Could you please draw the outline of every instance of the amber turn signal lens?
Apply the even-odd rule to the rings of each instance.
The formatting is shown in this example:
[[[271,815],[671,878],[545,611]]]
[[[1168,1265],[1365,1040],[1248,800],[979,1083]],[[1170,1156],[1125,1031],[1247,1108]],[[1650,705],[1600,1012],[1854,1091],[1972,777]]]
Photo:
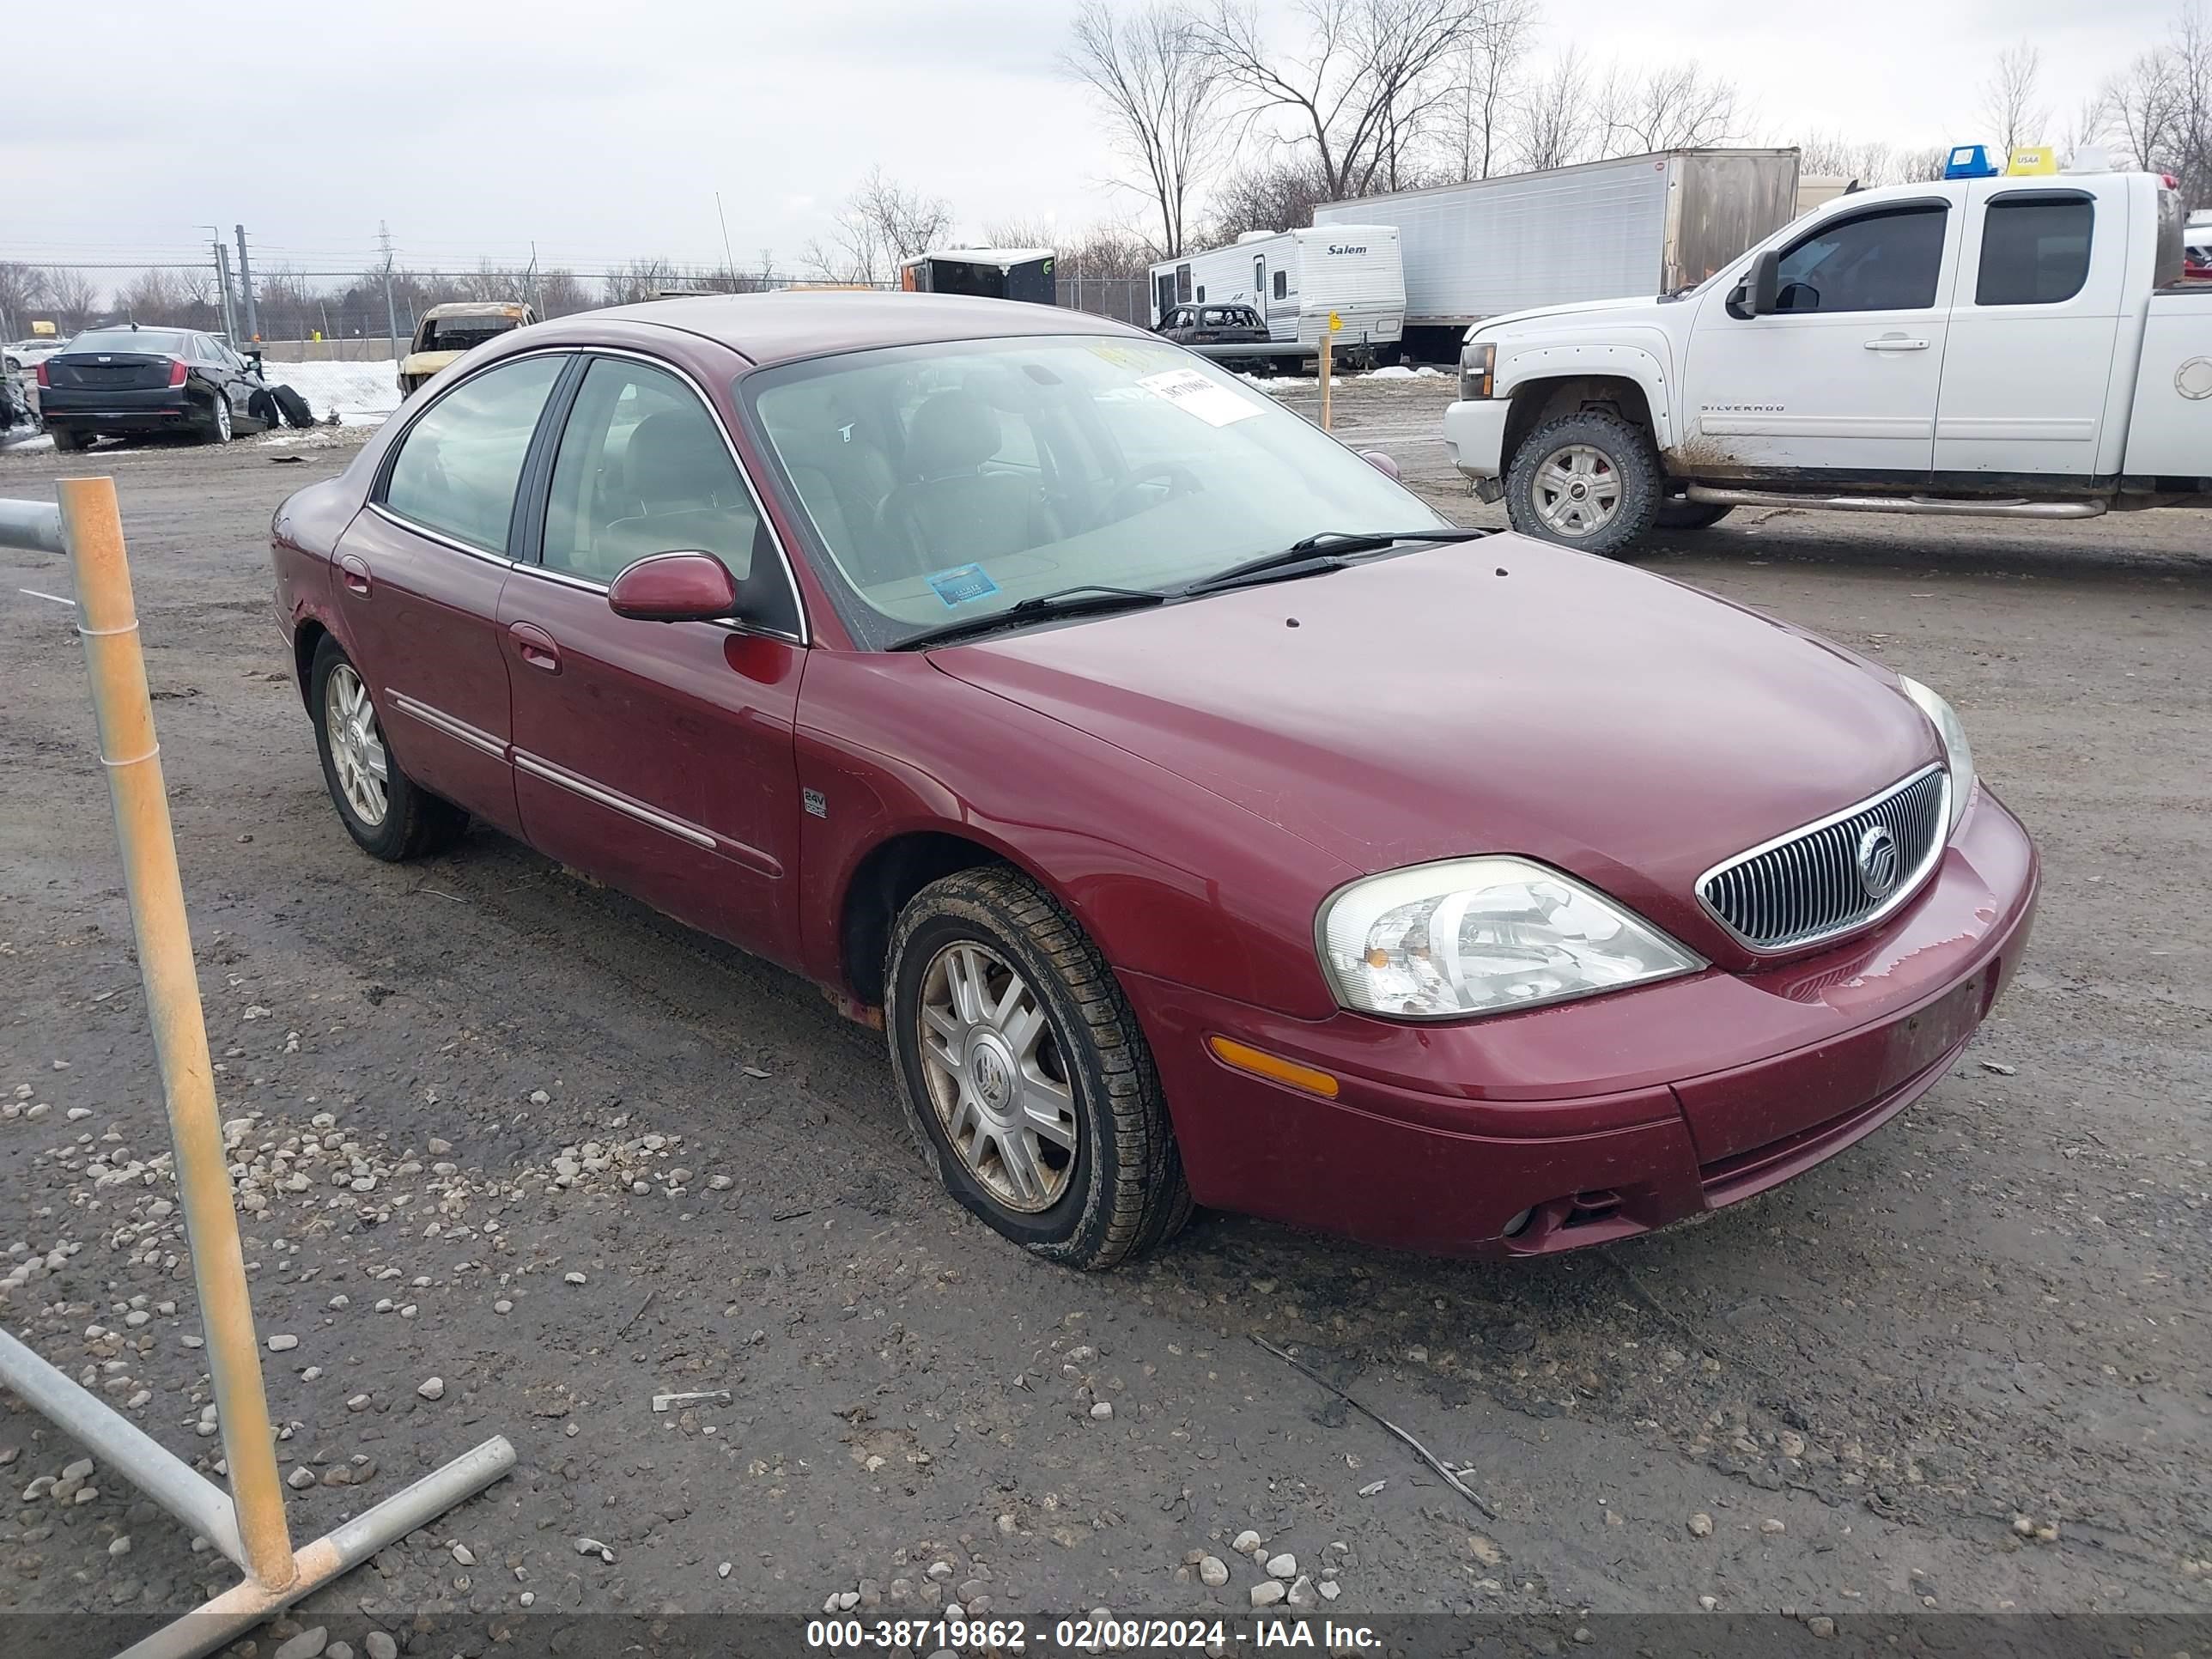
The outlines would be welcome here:
[[[1208,1046],[1216,1057],[1234,1068],[1288,1085],[1329,1099],[1336,1097],[1340,1088],[1338,1080],[1328,1073],[1294,1062],[1220,1036],[1208,1037]]]

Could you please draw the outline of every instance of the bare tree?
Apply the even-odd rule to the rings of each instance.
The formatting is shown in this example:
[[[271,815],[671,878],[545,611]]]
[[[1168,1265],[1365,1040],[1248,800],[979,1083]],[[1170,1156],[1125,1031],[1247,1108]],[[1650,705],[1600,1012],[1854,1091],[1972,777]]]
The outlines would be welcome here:
[[[1441,118],[1452,170],[1458,183],[1490,176],[1503,160],[1521,66],[1530,46],[1537,16],[1537,0],[1492,0],[1462,49],[1457,76]]]
[[[1801,176],[1839,178],[1847,180],[1855,179],[1866,185],[1891,182],[1895,157],[1890,145],[1880,140],[1856,140],[1837,133],[1816,131],[1803,135],[1794,143],[1799,151]]]
[[[616,306],[637,303],[653,298],[660,290],[673,284],[678,275],[674,264],[664,257],[635,258],[616,270],[609,271],[604,279],[606,305]]]
[[[1221,94],[1224,85],[1218,62],[1206,51],[1189,10],[1168,0],[1118,16],[1104,0],[1085,0],[1074,19],[1070,43],[1060,60],[1064,72],[1085,84],[1105,107],[1116,147],[1138,167],[1158,225],[1157,246],[1164,258],[1178,258],[1184,248],[1192,194],[1218,162],[1222,150]]]
[[[91,323],[98,304],[99,290],[90,277],[82,270],[67,267],[47,267],[41,275],[44,305],[52,310],[58,329],[70,333],[80,331]]]
[[[1708,76],[1693,61],[1654,69],[1644,74],[1618,63],[1608,70],[1598,97],[1603,126],[1602,149],[1607,155],[1624,155],[1721,144],[1740,132],[1744,114],[1738,88],[1724,77]]]
[[[1280,51],[1262,25],[1256,4],[1214,0],[1214,9],[1196,27],[1219,72],[1243,101],[1247,125],[1268,118],[1288,130],[1277,136],[1311,157],[1333,200],[1401,186],[1419,144],[1450,99],[1452,67],[1487,12],[1488,0],[1298,0],[1307,37],[1302,52]]]
[[[1978,114],[1985,129],[1994,134],[2004,156],[2021,145],[2037,143],[2049,118],[2048,107],[2039,103],[2040,49],[2024,40],[2000,53],[1991,76],[1983,83]]]
[[[1310,227],[1316,206],[1333,198],[1321,169],[1308,159],[1249,167],[1231,176],[1214,192],[1212,213],[1203,240],[1208,246],[1224,246],[1249,231],[1275,231]]]
[[[1934,182],[1944,179],[1949,155],[1948,147],[1936,146],[1901,151],[1894,159],[1893,165],[1896,182]]]
[[[1589,72],[1577,50],[1571,46],[1522,86],[1516,102],[1516,119],[1510,148],[1511,162],[1518,170],[1542,170],[1566,166],[1588,158],[1599,135],[1597,119],[1592,110]]]
[[[2107,131],[2130,151],[2139,165],[2174,175],[2187,206],[2212,204],[2212,32],[2201,9],[2185,4],[2161,46],[2138,55],[2124,72],[2106,83],[2102,94]]]
[[[17,262],[0,261],[0,339],[13,339],[17,334],[27,332],[29,314],[46,299],[46,275],[37,267]]]
[[[898,264],[944,242],[951,234],[952,216],[949,204],[940,198],[926,197],[887,178],[879,167],[872,170],[835,216],[830,241],[811,241],[805,256],[812,271],[824,281],[883,284],[893,280]]]
[[[559,317],[593,308],[581,283],[572,270],[562,267],[551,267],[540,273],[538,279],[538,312],[542,318]]]

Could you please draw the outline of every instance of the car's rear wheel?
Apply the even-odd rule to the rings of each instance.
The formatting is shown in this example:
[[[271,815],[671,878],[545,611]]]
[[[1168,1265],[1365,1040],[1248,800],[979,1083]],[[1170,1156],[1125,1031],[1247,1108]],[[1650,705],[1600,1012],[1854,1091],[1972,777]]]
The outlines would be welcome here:
[[[1008,868],[989,867],[956,873],[924,888],[900,915],[890,947],[886,1018],[892,1057],[911,1127],[952,1196],[999,1232],[1036,1254],[1083,1270],[1106,1269],[1169,1238],[1187,1221],[1192,1204],[1151,1051],[1109,967],[1075,921],[1032,880]]]
[[[62,452],[75,452],[88,447],[91,441],[89,434],[69,428],[52,427],[49,430],[56,449]]]
[[[203,437],[206,441],[217,444],[226,444],[231,441],[233,435],[233,417],[228,397],[218,391],[213,398],[210,416],[203,429]]]
[[[1591,409],[1550,422],[1528,436],[1516,450],[1506,477],[1505,497],[1510,521],[1516,531],[1595,554],[1610,556],[1624,550],[1650,528],[1662,498],[1663,477],[1649,436],[1642,428],[1607,410]]]
[[[380,721],[365,680],[335,638],[325,635],[318,649],[310,675],[310,702],[326,787],[349,833],[365,851],[381,860],[401,862],[448,845],[467,827],[462,810],[418,787],[393,760],[384,740]]]

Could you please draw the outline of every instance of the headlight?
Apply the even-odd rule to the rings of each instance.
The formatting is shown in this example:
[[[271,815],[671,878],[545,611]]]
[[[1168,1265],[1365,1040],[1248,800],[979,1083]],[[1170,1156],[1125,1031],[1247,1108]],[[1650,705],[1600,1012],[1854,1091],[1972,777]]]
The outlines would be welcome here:
[[[1935,726],[1941,739],[1950,778],[1950,800],[1948,831],[1955,829],[1965,811],[1975,785],[1976,776],[1972,750],[1961,721],[1949,702],[1925,685],[1908,677],[1899,676],[1900,686],[1907,696],[1919,707]]]
[[[1589,888],[1552,869],[1521,859],[1499,856],[1440,861],[1365,878],[1342,888],[1322,907],[1316,929],[1324,969],[1340,1003],[1346,1008],[1401,1018],[1446,1018],[1540,1005],[1697,970],[1704,961]]]
[[[1484,341],[1465,344],[1462,354],[1460,396],[1462,400],[1488,400],[1493,396],[1495,342]]]

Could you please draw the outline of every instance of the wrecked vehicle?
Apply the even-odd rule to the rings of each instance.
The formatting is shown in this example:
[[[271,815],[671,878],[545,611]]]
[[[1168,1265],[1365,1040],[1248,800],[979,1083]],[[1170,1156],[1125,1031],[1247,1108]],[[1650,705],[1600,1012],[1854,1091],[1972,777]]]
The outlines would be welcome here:
[[[420,316],[410,352],[398,365],[398,385],[404,397],[409,395],[470,349],[501,334],[538,321],[533,307],[520,302],[454,302],[431,307]]]
[[[1485,500],[1504,499],[1516,530],[1598,554],[1620,553],[1651,528],[1701,528],[1740,505],[1790,505],[1831,509],[2067,520],[2150,507],[2212,507],[2212,286],[2185,281],[2183,215],[2172,180],[2145,172],[1974,178],[1887,186],[1837,197],[1689,289],[1656,300],[1613,300],[1520,312],[1471,327],[1462,344],[1461,398],[1446,410],[1443,434],[1455,462]]]

